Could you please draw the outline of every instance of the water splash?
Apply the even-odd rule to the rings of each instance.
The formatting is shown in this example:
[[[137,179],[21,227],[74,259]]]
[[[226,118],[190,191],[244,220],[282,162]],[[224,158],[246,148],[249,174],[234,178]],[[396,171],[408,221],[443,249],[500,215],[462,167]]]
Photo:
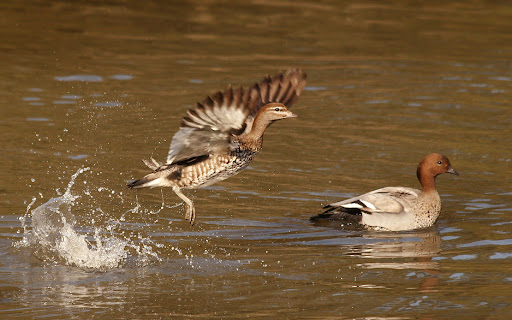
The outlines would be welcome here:
[[[73,210],[77,210],[75,206],[80,196],[73,194],[71,190],[78,176],[91,169],[87,167],[78,170],[71,178],[63,195],[52,198],[45,203],[31,210],[37,198],[33,198],[27,209],[25,216],[20,219],[24,230],[24,238],[14,245],[18,247],[27,247],[33,249],[33,254],[41,260],[56,263],[96,269],[113,268],[122,266],[128,257],[130,250],[135,251],[140,263],[145,264],[152,258],[158,260],[158,256],[152,249],[150,240],[139,236],[138,244],[128,238],[123,239],[114,233],[119,221],[113,223],[105,228],[97,227],[93,219],[88,229],[94,229],[88,232],[78,231],[82,229],[77,225]],[[84,190],[84,194],[88,195],[88,191]],[[30,229],[27,225],[30,220]],[[137,210],[137,207],[131,210]]]

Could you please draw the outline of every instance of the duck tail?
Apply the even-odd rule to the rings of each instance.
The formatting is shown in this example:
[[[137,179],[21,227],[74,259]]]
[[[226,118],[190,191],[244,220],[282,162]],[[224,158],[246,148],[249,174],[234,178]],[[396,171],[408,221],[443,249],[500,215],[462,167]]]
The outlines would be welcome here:
[[[175,180],[181,175],[181,170],[175,166],[169,167],[163,165],[153,172],[147,175],[140,179],[130,182],[127,186],[132,189],[148,188],[161,187],[170,187],[174,185],[173,182]]]
[[[153,177],[147,177],[152,175],[150,174],[140,179],[130,182],[127,186],[131,189],[137,189],[141,188],[150,187],[151,186],[151,182],[154,182],[156,179],[151,178]]]

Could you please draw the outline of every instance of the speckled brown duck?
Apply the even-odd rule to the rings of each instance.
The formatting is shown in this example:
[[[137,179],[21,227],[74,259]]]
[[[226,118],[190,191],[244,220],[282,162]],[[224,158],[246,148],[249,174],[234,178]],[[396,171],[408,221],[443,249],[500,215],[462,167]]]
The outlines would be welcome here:
[[[182,193],[181,189],[194,189],[208,186],[237,174],[248,166],[261,149],[265,130],[272,123],[278,120],[298,117],[287,109],[301,94],[306,82],[306,75],[299,69],[294,68],[273,77],[268,76],[260,82],[245,90],[241,87],[235,90],[229,87],[223,92],[218,92],[187,112],[187,116],[182,120],[179,131],[174,134],[165,164],[152,159],[143,161],[153,172],[128,184],[129,188],[170,187],[186,204],[186,218],[193,225],[196,216],[193,202]]]
[[[439,175],[444,173],[459,174],[451,166],[449,159],[443,155],[437,153],[433,153],[426,156],[419,164],[417,168],[417,177],[424,191],[406,187],[386,187],[352,198],[327,205],[325,212],[311,218],[312,221],[333,220],[339,220],[351,223],[357,223],[373,228],[394,231],[417,229],[432,226],[439,217],[441,210],[441,199],[435,187],[435,178]]]

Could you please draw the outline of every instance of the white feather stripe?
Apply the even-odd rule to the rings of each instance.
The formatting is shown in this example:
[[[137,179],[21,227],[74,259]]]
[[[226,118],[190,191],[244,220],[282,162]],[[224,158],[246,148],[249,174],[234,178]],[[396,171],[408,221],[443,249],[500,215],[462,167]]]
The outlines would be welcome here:
[[[204,127],[209,125],[209,123],[202,118],[200,114],[197,116],[189,112],[188,115],[192,121]]]
[[[230,119],[229,118],[229,113],[225,105],[223,105],[219,107],[212,110],[213,116],[212,114],[212,119],[214,118],[215,120],[213,124],[217,126],[221,131],[227,131],[235,124],[231,123]]]
[[[205,109],[205,111],[206,116],[209,118],[210,125],[212,128],[216,125],[214,124],[220,124],[221,122],[220,120],[222,117],[222,114],[221,117],[220,119],[219,117],[219,114],[217,114],[216,109],[210,109],[209,108]],[[221,128],[220,130],[222,130]]]
[[[196,110],[196,111],[198,115],[206,124],[210,126],[215,124],[219,122],[218,116],[214,113],[216,112],[212,112],[210,108],[206,108],[203,110]],[[212,110],[215,110],[215,106],[214,109]]]
[[[184,125],[188,127],[193,128],[201,129],[205,126],[203,125],[201,125],[192,121],[191,121],[184,119],[183,122]]]
[[[376,207],[371,203],[367,201],[361,199],[360,201],[368,208],[373,209],[371,210],[376,210]]]
[[[244,111],[238,108],[233,107],[229,108],[227,106],[223,106],[220,108],[205,111],[212,121],[207,125],[212,128],[223,132],[227,132],[233,129],[239,129],[245,121],[247,115]]]
[[[188,119],[184,119],[184,123],[188,126],[195,128],[202,129],[208,127],[213,130],[217,130],[223,132],[227,132],[233,129],[237,129],[241,128],[248,115],[248,111],[240,108],[235,105],[230,106],[222,105],[215,108],[206,108],[203,110],[196,110],[196,114],[188,113]]]
[[[341,205],[342,207],[347,208],[363,208],[362,206],[356,203],[349,203],[347,204]]]
[[[185,119],[183,120],[185,124],[191,127],[200,129],[204,128],[207,124],[199,118],[191,115],[189,115],[190,120]]]

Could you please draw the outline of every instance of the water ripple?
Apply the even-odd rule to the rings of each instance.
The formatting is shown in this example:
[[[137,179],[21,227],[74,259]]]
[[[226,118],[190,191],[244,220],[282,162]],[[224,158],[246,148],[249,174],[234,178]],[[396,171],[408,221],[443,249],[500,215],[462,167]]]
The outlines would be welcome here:
[[[512,239],[504,239],[500,240],[484,240],[467,243],[458,245],[458,247],[470,247],[483,246],[496,245],[500,246],[507,245],[512,245]]]
[[[68,76],[56,76],[54,79],[58,81],[71,82],[71,81],[86,82],[101,82],[103,81],[103,77],[95,75],[70,75]]]

